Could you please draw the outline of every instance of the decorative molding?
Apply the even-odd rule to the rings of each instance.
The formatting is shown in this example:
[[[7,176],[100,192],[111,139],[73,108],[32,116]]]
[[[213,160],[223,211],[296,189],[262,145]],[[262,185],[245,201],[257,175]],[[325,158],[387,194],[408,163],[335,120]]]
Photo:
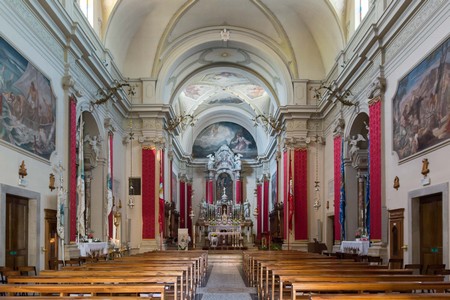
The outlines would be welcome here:
[[[387,48],[385,56],[385,61],[388,62],[392,60],[400,51],[404,50],[404,46],[411,41],[413,36],[421,29],[423,28],[423,24],[427,22],[431,19],[435,19],[435,12],[442,4],[447,2],[447,0],[430,0],[425,2],[423,6],[414,17],[407,25],[403,26],[402,30],[391,44]]]
[[[377,103],[382,101],[381,96],[377,96],[377,97],[370,99],[368,103],[369,107]]]

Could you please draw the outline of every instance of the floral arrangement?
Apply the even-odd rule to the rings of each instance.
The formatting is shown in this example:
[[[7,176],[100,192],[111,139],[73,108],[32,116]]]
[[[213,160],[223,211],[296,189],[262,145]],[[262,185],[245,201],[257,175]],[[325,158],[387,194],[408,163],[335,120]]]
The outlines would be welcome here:
[[[362,232],[360,228],[358,228],[355,233],[355,238],[361,238],[362,234]]]
[[[88,232],[87,238],[89,239],[93,239],[93,234],[91,231],[89,234]]]

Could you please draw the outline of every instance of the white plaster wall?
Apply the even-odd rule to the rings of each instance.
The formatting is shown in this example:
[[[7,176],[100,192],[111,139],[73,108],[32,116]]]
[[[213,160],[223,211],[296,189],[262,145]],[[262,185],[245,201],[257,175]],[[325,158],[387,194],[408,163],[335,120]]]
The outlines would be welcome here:
[[[383,103],[385,136],[384,144],[385,148],[385,159],[383,167],[385,170],[385,187],[386,203],[387,209],[405,208],[405,217],[404,228],[405,232],[404,241],[406,245],[411,245],[412,241],[410,241],[411,225],[415,220],[410,219],[408,208],[408,193],[412,191],[424,188],[421,183],[422,176],[421,171],[423,158],[428,158],[429,164],[431,182],[431,186],[443,183],[448,183],[450,178],[450,169],[447,164],[450,145],[440,148],[419,153],[410,160],[400,163],[397,154],[393,151],[392,138],[392,100],[395,95],[398,81],[402,79],[412,68],[423,60],[437,46],[449,36],[450,20],[450,16],[447,8],[446,18],[439,20],[443,22],[439,24],[434,28],[421,28],[414,39],[405,41],[404,50],[399,55],[397,59],[393,60],[391,65],[386,66],[387,87]],[[396,175],[400,180],[400,187],[397,191],[393,187],[393,182]],[[410,263],[407,252],[404,263]],[[448,239],[448,228],[443,230]],[[444,245],[446,248],[448,257],[449,248]],[[449,261],[443,261],[448,265]]]

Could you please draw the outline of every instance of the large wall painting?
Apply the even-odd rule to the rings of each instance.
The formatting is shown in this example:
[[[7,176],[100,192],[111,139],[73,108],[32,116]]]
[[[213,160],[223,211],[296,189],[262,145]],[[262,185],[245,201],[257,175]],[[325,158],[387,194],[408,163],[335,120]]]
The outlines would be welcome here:
[[[47,159],[49,159],[51,154],[55,149],[55,132],[56,100],[51,87],[50,81],[0,36],[0,113],[1,117],[0,124],[0,139],[14,145]]]
[[[421,62],[399,82],[396,94],[393,100],[393,149],[398,155],[400,160],[408,157],[416,153],[438,144],[450,138],[450,39],[448,39]]]
[[[195,140],[193,147],[193,156],[196,158],[205,158],[210,154],[215,153],[223,144],[228,145],[231,150],[236,154],[242,154],[242,158],[247,159],[256,158],[257,153],[257,149],[255,141],[253,137],[247,129],[237,124],[229,122],[220,122],[210,125],[202,130]]]

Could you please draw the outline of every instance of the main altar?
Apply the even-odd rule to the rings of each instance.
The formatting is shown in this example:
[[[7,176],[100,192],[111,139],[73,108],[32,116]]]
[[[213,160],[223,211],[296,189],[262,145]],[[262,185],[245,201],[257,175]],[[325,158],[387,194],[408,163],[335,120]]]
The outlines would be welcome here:
[[[196,244],[201,244],[206,248],[213,249],[222,248],[243,248],[253,242],[252,237],[253,222],[250,217],[250,205],[249,201],[242,202],[240,173],[241,169],[241,155],[233,153],[227,145],[222,145],[216,153],[208,156],[209,159],[206,167],[208,176],[207,189],[207,199],[203,199],[200,204],[200,215],[196,226],[196,230],[199,234],[199,239]]]

